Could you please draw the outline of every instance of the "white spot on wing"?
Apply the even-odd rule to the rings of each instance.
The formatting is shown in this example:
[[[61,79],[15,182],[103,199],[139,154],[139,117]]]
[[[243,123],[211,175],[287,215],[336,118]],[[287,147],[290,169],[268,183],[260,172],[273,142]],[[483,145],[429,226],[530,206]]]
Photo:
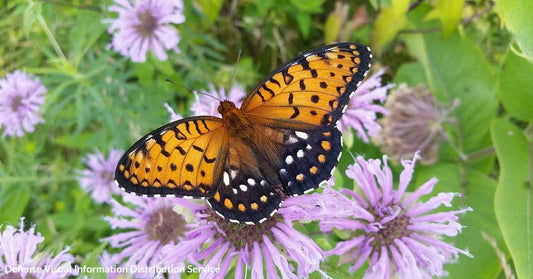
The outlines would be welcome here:
[[[250,186],[254,186],[256,183],[254,179],[252,178],[248,178],[247,181]]]
[[[311,150],[312,149],[311,145],[307,144],[306,148],[307,150]]]
[[[226,186],[230,184],[230,178],[228,173],[226,172],[225,171],[223,177],[224,183]]]
[[[120,187],[120,186],[117,180],[114,180],[115,185]]]
[[[267,218],[263,218],[259,220],[259,223],[262,223],[267,220]]]
[[[246,192],[248,188],[247,187],[246,185],[242,184],[238,186],[240,187],[239,188],[244,192]]]
[[[277,211],[277,209],[274,209],[270,214],[270,216],[273,216]]]
[[[154,194],[153,197],[161,197],[161,195],[159,194]]]
[[[246,221],[245,224],[250,225],[255,225],[255,223],[250,221]]]
[[[230,222],[235,223],[241,223],[237,220],[233,219],[229,219]]]
[[[283,168],[281,169],[280,170],[280,174],[283,175],[287,175],[287,170]]]
[[[234,194],[237,195],[238,194],[238,190],[235,188],[232,189]]]
[[[299,158],[303,158],[304,156],[304,151],[300,149],[299,151],[298,149],[297,156]]]
[[[293,136],[289,136],[288,140],[285,142],[291,144],[298,142],[298,139],[297,138]]]
[[[265,180],[261,180],[260,183],[262,186],[267,186],[268,185],[266,181]]]
[[[237,175],[237,170],[231,170],[231,178],[234,179]]]
[[[296,131],[295,134],[299,137],[305,140],[306,139],[308,139],[308,134],[304,132],[298,131]]]
[[[292,156],[290,155],[288,155],[285,159],[286,164],[290,164],[294,162],[292,161],[294,161]]]

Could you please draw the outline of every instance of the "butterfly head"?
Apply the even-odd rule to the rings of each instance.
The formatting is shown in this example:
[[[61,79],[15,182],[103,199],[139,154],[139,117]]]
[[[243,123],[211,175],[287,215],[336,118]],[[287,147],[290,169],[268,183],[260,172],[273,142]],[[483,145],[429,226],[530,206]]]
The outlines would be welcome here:
[[[230,101],[226,100],[222,101],[221,101],[217,109],[219,113],[223,116],[229,112],[235,109],[236,109],[236,107],[234,103]]]

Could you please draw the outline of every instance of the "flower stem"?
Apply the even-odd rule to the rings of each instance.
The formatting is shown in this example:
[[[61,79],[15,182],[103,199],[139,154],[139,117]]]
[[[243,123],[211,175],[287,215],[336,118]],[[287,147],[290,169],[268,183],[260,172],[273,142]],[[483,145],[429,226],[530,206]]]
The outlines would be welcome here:
[[[58,43],[48,26],[41,14],[40,13],[37,17],[37,18],[40,24],[47,36],[55,51],[57,55],[66,61],[67,59],[60,47]]]

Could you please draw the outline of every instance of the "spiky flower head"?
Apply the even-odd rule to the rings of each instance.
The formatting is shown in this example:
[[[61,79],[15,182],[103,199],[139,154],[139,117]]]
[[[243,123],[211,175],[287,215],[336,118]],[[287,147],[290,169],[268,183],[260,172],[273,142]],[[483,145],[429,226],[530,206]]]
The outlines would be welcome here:
[[[169,243],[173,243],[181,241],[187,232],[194,228],[194,223],[189,223],[190,210],[197,210],[198,206],[182,199],[172,197],[158,198],[140,197],[132,195],[127,195],[122,199],[134,207],[133,209],[114,200],[112,202],[114,216],[106,218],[113,229],[128,230],[118,232],[109,237],[102,239],[102,241],[108,241],[112,247],[122,249],[116,254],[103,254],[100,260],[108,266],[113,265],[134,266],[154,268],[145,272],[137,272],[136,276],[141,277],[154,278],[156,267],[160,266],[162,247]],[[176,211],[174,207],[179,207],[181,212]],[[184,265],[181,261],[178,265]],[[174,278],[176,274],[170,277]]]
[[[404,84],[401,84],[398,89],[392,92],[386,102],[385,107],[390,113],[379,121],[383,128],[374,139],[375,143],[380,146],[383,152],[391,157],[393,161],[398,162],[402,159],[412,158],[416,151],[420,151],[421,156],[420,161],[426,164],[432,164],[437,160],[439,147],[445,136],[443,125],[446,122],[450,122],[449,113],[453,110],[455,105],[447,108],[439,104],[439,102],[425,86],[421,85],[415,88],[408,87]]]
[[[186,234],[185,239],[175,244],[169,244],[163,248],[164,265],[174,265],[183,262],[188,255],[192,255],[192,260],[207,270],[200,274],[200,278],[223,278],[227,276],[232,260],[237,262],[234,270],[235,278],[244,278],[249,275],[253,278],[279,278],[278,271],[282,278],[305,278],[315,271],[321,272],[319,265],[324,258],[323,251],[308,237],[293,228],[290,221],[283,216],[292,214],[291,208],[282,205],[283,214],[275,214],[261,224],[251,225],[234,223],[220,217],[207,207],[195,212],[200,226]]]
[[[8,74],[0,80],[0,130],[3,126],[4,130],[3,135],[20,137],[27,133],[33,133],[35,125],[45,122],[39,112],[45,100],[46,89],[39,79],[22,71],[17,70],[12,73]]]
[[[46,279],[67,278],[72,275],[77,275],[76,270],[70,266],[74,263],[74,257],[68,253],[69,247],[64,249],[55,256],[51,253],[42,251],[38,246],[44,241],[44,237],[38,232],[36,232],[33,226],[28,230],[24,232],[24,222],[22,218],[18,229],[8,224],[0,234],[0,279],[34,279],[32,278]]]
[[[416,157],[412,161],[402,160],[404,168],[400,175],[397,189],[393,188],[394,183],[392,172],[387,163],[387,157],[383,156],[383,160],[375,159],[365,160],[361,157],[357,157],[354,164],[348,167],[346,173],[348,177],[354,179],[359,188],[357,192],[346,189],[339,191],[327,188],[322,195],[316,194],[304,196],[306,200],[300,200],[300,219],[319,220],[321,231],[330,232],[335,228],[351,235],[347,240],[339,242],[333,250],[326,251],[326,255],[340,255],[340,263],[351,263],[350,271],[354,272],[368,262],[364,278],[428,278],[444,275],[443,265],[451,262],[462,254],[472,257],[467,251],[457,248],[443,240],[444,236],[453,237],[458,235],[463,227],[458,221],[460,215],[473,209],[467,208],[456,210],[435,212],[435,210],[443,205],[450,208],[453,198],[461,195],[456,193],[440,193],[424,202],[418,200],[432,191],[438,179],[431,178],[412,193],[405,192],[412,178]]]
[[[395,85],[392,84],[382,85],[381,77],[385,71],[380,70],[363,82],[361,84],[354,94],[350,101],[344,114],[338,123],[339,129],[344,132],[351,128],[355,130],[360,138],[365,142],[369,141],[369,136],[375,136],[381,128],[377,121],[378,114],[386,115],[387,111],[382,104],[387,97],[387,91]]]
[[[97,152],[88,155],[83,159],[86,165],[86,169],[82,170],[80,180],[79,178],[80,185],[84,190],[90,193],[94,201],[98,203],[110,202],[112,194],[119,194],[120,192],[119,188],[115,185],[114,178],[114,174],[116,166],[123,153],[123,152],[119,150],[111,149],[106,159],[104,154]]]
[[[118,18],[105,20],[111,23],[108,32],[112,34],[111,47],[122,55],[130,57],[133,62],[146,62],[146,53],[150,50],[159,60],[163,61],[167,59],[167,55],[166,50],[171,49],[179,53],[177,45],[180,39],[177,30],[170,24],[179,24],[184,22],[185,18],[183,14],[183,2],[179,0],[115,0],[113,5],[109,7],[109,11],[118,13]]]

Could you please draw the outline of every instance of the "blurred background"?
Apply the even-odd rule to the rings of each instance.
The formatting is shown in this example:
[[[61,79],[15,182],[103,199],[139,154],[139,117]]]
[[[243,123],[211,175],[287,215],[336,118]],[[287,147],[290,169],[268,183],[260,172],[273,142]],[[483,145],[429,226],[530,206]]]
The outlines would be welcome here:
[[[116,2],[109,0],[2,0],[0,7],[0,79],[18,70],[39,79],[46,89],[44,103],[37,109],[42,121],[20,135],[9,134],[7,121],[0,126],[0,226],[15,224],[24,216],[27,228],[32,223],[45,238],[44,245],[53,252],[69,245],[77,263],[99,266],[97,258],[108,246],[101,239],[113,233],[104,217],[112,214],[109,203],[97,201],[83,185],[84,170],[91,169],[90,156],[96,154],[107,158],[112,150],[124,150],[146,133],[168,122],[169,116],[165,103],[181,116],[189,116],[196,98],[192,90],[229,92],[237,84],[248,92],[273,69],[300,53],[319,46],[335,42],[352,41],[370,46],[374,54],[371,75],[382,71],[381,84],[394,91],[401,87],[426,89],[446,115],[438,121],[438,139],[428,137],[431,159],[416,168],[414,187],[434,176],[439,179],[438,190],[462,193],[466,197],[455,204],[475,208],[460,222],[467,227],[460,236],[453,239],[455,246],[469,249],[475,258],[461,257],[457,264],[445,266],[451,278],[533,278],[533,211],[531,207],[533,91],[533,30],[532,26],[533,2],[529,0],[375,0],[349,1],[301,0],[260,1],[184,0],[182,4],[182,18],[169,22],[170,32],[178,44],[164,47],[164,58],[151,48],[144,57],[132,55],[132,47],[116,41],[121,30]],[[366,142],[352,128],[344,133],[345,151],[336,174],[336,184],[350,189],[355,185],[343,175],[347,165],[353,163],[350,153],[378,159],[384,154],[394,157],[403,151],[388,147],[372,135]],[[328,260],[322,269],[335,278],[360,277],[336,268],[337,260]],[[313,237],[322,248],[329,248],[344,235],[340,232],[334,236]],[[313,224],[299,227],[302,231],[311,230]],[[190,90],[165,82],[167,78]],[[112,167],[102,178],[112,178]],[[399,173],[402,165],[394,164],[394,170]],[[393,125],[381,119],[380,126]]]

